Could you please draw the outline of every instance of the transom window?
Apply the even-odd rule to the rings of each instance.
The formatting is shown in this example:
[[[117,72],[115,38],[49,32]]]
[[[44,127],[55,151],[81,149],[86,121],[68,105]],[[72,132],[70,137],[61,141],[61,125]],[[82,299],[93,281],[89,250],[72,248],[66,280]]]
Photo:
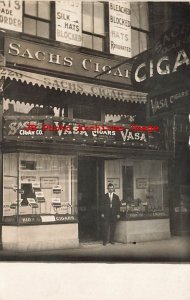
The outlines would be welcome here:
[[[24,28],[23,29],[25,33],[29,34],[46,38],[50,38],[50,1],[25,1],[24,4],[24,20],[23,24]]]
[[[82,19],[83,37],[83,41],[82,43],[83,47],[84,47],[100,51],[104,51],[105,47],[105,10],[104,3],[98,2],[83,2],[82,5]]]

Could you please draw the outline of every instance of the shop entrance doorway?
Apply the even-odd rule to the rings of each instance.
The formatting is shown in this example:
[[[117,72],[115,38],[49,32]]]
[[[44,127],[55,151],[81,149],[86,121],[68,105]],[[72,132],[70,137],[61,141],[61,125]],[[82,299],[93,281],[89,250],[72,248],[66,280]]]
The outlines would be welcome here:
[[[101,224],[100,216],[99,207],[101,196],[101,192],[103,181],[103,175],[102,177],[103,169],[103,164],[99,160],[92,158],[83,158],[79,159],[78,166],[78,206],[79,228],[79,240],[83,242],[86,241],[96,241],[101,239],[100,228]]]

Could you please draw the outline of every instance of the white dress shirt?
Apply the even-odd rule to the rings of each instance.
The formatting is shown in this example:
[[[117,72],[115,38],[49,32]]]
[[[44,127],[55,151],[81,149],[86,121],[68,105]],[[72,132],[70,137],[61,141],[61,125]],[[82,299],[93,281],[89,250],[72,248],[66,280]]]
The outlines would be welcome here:
[[[113,193],[109,193],[110,203],[110,209],[112,206]]]

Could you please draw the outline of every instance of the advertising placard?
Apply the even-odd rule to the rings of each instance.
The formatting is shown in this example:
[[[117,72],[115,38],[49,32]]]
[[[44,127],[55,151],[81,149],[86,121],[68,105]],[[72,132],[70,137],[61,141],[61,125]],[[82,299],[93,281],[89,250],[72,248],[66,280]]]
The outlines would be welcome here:
[[[75,0],[77,1],[56,1],[56,40],[62,42],[78,46],[81,46],[82,42],[82,37],[81,16],[81,1]]]
[[[66,119],[65,120],[56,118],[56,122],[52,117],[51,124],[43,124],[35,120],[36,127],[34,127],[30,130],[28,126],[30,120],[28,116],[28,122],[25,116],[23,121],[21,116],[17,121],[14,117],[6,117],[4,124],[4,140],[41,140],[53,140],[65,143],[78,144],[100,145],[117,147],[148,148],[156,150],[160,148],[160,132],[149,132],[146,130],[142,130],[139,128],[144,126],[137,126],[136,131],[132,125],[120,126],[122,125],[112,126],[96,125],[85,123],[75,123]],[[53,182],[51,180],[51,184],[46,181],[41,184],[50,187]],[[51,187],[58,192],[55,188],[55,184]],[[34,129],[38,127],[38,131]]]
[[[125,57],[131,57],[131,16],[130,3],[128,2],[123,2],[117,1],[119,2],[109,2],[109,17],[110,39],[110,53],[117,55],[119,55]]]
[[[0,28],[11,30],[15,31],[22,32],[22,1],[0,1]]]
[[[6,62],[12,63],[18,65],[24,65],[28,68],[47,69],[45,70],[60,72],[67,75],[82,76],[89,78],[93,78],[98,75],[107,70],[110,70],[105,74],[101,75],[100,79],[121,84],[125,84],[126,89],[126,84],[131,85],[130,75],[131,65],[132,64],[126,63],[116,68],[112,68],[121,62],[119,59],[108,58],[90,54],[83,53],[78,51],[74,51],[70,49],[63,48],[45,44],[32,42],[17,38],[6,37],[4,41],[4,53],[6,57]],[[12,76],[14,69],[7,73],[7,72],[0,70],[0,76]],[[19,71],[13,74],[17,79],[21,79],[21,74]],[[66,89],[71,90],[72,86],[69,85]],[[54,82],[52,87],[56,88],[56,82]],[[81,87],[79,87],[77,92],[81,92]],[[34,79],[40,77],[35,75]],[[77,85],[78,78],[74,84]],[[64,81],[61,85],[65,86]],[[47,86],[49,86],[49,82],[47,82]]]

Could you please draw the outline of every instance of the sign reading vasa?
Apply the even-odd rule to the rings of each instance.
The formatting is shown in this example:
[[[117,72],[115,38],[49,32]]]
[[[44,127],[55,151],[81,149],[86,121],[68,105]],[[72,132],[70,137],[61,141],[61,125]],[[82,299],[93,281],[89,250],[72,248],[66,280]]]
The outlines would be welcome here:
[[[144,149],[148,148],[151,149],[158,150],[161,144],[160,141],[160,132],[153,132],[149,134],[146,132],[136,132],[130,129],[129,126],[120,131],[112,130],[105,130],[100,128],[91,131],[86,129],[81,128],[81,124],[77,124],[69,121],[65,121],[61,119],[60,121],[53,121],[52,125],[58,129],[51,131],[43,131],[43,121],[36,121],[32,120],[32,125],[35,125],[37,130],[26,130],[31,120],[28,116],[28,120],[16,120],[12,117],[8,117],[5,121],[4,126],[4,140],[17,140],[21,141],[23,140],[27,141],[31,140],[35,141],[36,140],[46,141],[51,140],[58,142],[73,144],[82,144],[98,146],[102,145],[110,147],[126,147]]]
[[[6,37],[4,45],[5,48],[4,53],[5,53],[7,62],[10,63],[20,65],[25,65],[28,67],[42,69],[57,72],[64,74],[89,78],[93,78],[97,75],[103,73],[101,72],[107,71],[106,74],[100,76],[101,80],[123,84],[131,85],[131,81],[129,77],[130,70],[131,68],[130,64],[124,64],[118,68],[110,69],[119,63],[120,61],[99,57],[85,54],[74,51],[64,49],[42,44],[35,43],[18,39],[14,39]]]
[[[189,104],[190,90],[186,88],[183,87],[179,88],[179,87],[176,89],[172,89],[172,91],[162,94],[154,96],[149,96],[148,102],[150,114],[150,116],[155,116],[172,110],[176,108],[180,108],[182,104],[184,106]]]
[[[177,84],[184,83],[187,79],[190,73],[190,24],[177,24],[163,34],[160,40],[156,43],[155,47],[143,53],[139,54],[132,67],[131,73],[131,77],[132,83],[136,89],[141,91],[148,92],[154,91],[158,90],[158,94],[163,88],[165,90],[169,87],[171,87]]]
[[[82,46],[82,35],[81,14],[81,1],[77,0],[73,1],[67,0],[69,1],[56,1],[56,8],[55,6],[56,12],[56,40],[62,42],[78,46]]]
[[[15,31],[22,32],[22,1],[0,1],[0,28],[11,30]]]

